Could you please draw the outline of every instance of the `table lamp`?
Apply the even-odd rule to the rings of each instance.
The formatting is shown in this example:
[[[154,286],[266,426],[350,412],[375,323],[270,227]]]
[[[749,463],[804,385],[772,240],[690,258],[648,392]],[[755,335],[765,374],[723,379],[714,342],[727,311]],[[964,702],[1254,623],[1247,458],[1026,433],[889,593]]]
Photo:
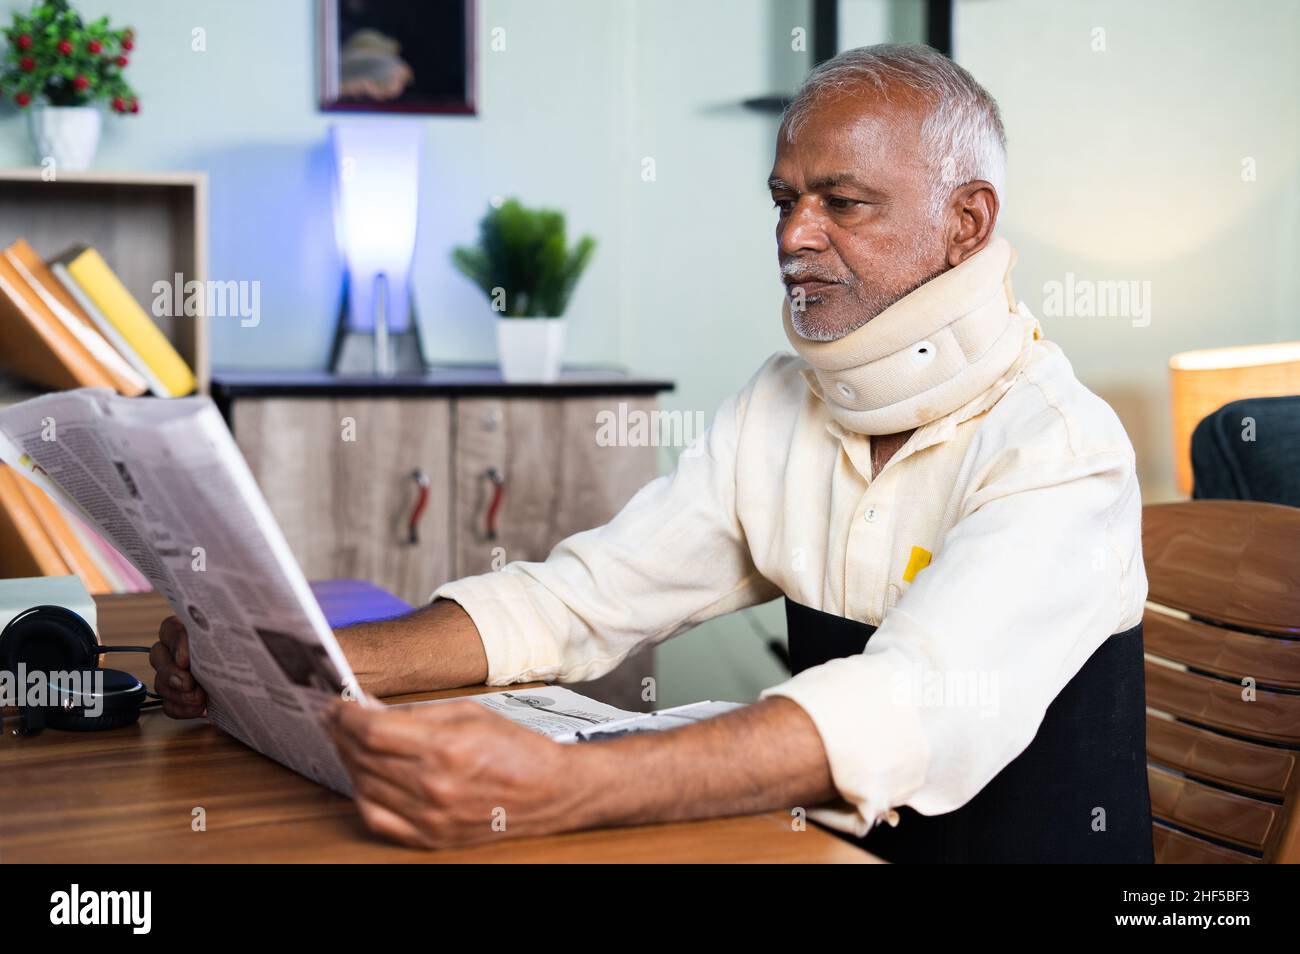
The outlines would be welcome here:
[[[333,164],[335,231],[344,266],[343,299],[332,350],[331,367],[334,373],[381,376],[423,372],[424,366],[410,280],[417,231],[419,175],[422,127],[410,124],[365,122],[333,124],[330,132]]]
[[[1193,486],[1191,459],[1191,435],[1201,420],[1227,403],[1243,398],[1280,396],[1300,394],[1300,341],[1277,343],[1190,351],[1177,354],[1169,359],[1176,473],[1179,492],[1190,496]]]

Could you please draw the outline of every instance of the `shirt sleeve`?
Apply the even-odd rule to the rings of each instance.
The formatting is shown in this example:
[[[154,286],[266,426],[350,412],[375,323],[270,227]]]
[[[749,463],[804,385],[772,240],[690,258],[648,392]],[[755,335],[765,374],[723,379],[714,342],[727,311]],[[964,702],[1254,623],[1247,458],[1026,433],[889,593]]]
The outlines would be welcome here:
[[[887,612],[864,653],[808,669],[762,695],[787,697],[802,707],[818,729],[842,803],[817,812],[821,821],[861,836],[882,820],[896,822],[895,807],[907,804],[925,816],[946,813],[967,803],[1032,741],[1050,703],[1100,645],[1147,595],[1133,592],[1132,560],[1140,560],[1141,501],[1132,456],[1109,451],[1086,456],[1021,460],[971,494],[929,568],[923,569],[896,605]]]
[[[755,568],[736,511],[736,449],[748,396],[762,368],[744,391],[723,401],[708,430],[681,453],[675,471],[644,486],[607,525],[571,536],[558,544],[544,562],[513,562],[495,572],[458,580],[439,587],[431,596],[456,601],[473,619],[487,654],[490,686],[537,680],[571,682],[591,680],[612,670],[635,649],[670,638],[712,617],[772,599],[779,593]]]

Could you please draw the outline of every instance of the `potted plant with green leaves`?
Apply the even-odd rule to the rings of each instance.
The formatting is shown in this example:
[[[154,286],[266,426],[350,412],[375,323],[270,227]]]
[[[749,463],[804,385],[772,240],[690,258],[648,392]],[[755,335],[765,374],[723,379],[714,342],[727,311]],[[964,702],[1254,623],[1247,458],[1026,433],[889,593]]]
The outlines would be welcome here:
[[[591,259],[596,242],[586,234],[572,247],[567,244],[565,214],[554,210],[527,208],[514,198],[492,205],[480,223],[479,244],[454,248],[452,258],[456,268],[483,290],[496,317],[497,339],[503,377],[510,382],[548,382],[556,380],[560,373],[565,327],[563,316],[577,282]]]
[[[113,29],[106,16],[87,22],[64,0],[38,0],[27,13],[14,12],[12,25],[3,33],[8,44],[0,61],[0,94],[28,112],[29,128],[39,163],[54,160],[56,171],[82,171],[89,167],[97,148],[101,126],[101,114],[96,102],[107,102],[116,114],[139,113],[139,99],[123,77],[136,41],[131,28]]]

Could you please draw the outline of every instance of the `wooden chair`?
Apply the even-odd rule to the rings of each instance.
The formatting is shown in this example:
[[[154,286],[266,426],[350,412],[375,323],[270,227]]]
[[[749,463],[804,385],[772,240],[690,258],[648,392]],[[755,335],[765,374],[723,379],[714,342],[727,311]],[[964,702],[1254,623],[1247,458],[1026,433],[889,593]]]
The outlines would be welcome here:
[[[1150,602],[1189,614],[1189,620],[1148,608],[1144,617],[1148,768],[1153,812],[1155,854],[1157,863],[1248,863],[1300,862],[1300,509],[1258,502],[1198,500],[1144,507],[1143,541]]]

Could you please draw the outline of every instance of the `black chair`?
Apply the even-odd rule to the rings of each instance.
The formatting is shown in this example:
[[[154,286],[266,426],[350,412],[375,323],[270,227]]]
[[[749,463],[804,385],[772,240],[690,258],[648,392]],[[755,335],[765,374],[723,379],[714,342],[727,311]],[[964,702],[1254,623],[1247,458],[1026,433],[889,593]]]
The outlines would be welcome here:
[[[1227,499],[1265,502],[1300,507],[1300,395],[1242,399],[1228,403],[1202,420],[1192,434],[1193,499]]]

